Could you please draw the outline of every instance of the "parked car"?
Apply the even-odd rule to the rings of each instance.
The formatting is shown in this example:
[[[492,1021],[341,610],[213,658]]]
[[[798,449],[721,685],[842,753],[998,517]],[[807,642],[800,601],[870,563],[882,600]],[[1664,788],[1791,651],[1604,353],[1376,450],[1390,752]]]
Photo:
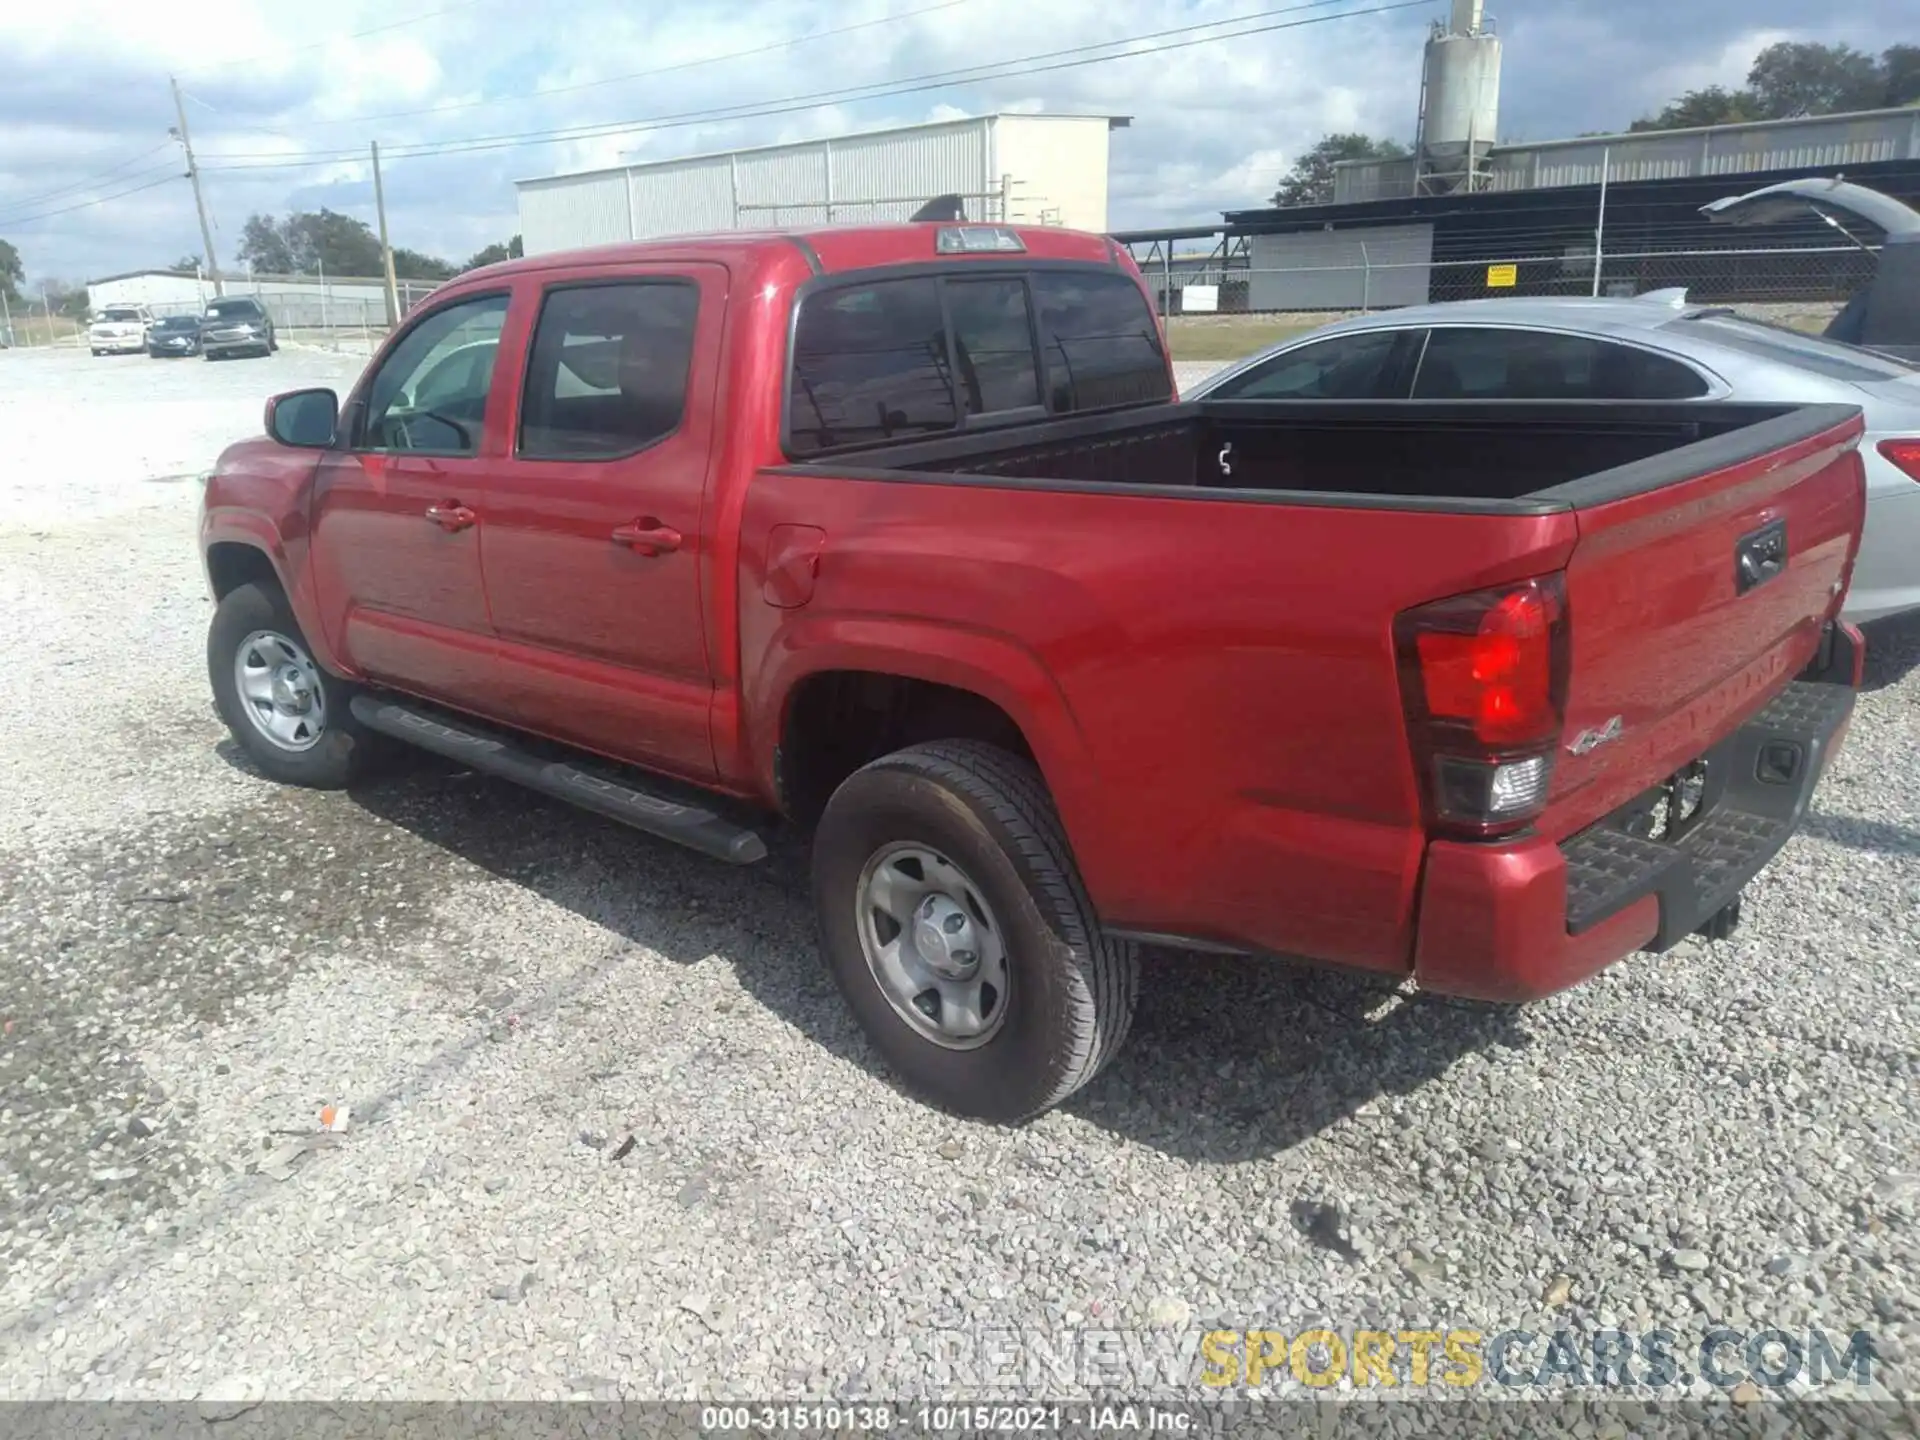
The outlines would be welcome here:
[[[201,346],[201,319],[195,315],[161,317],[154,321],[148,332],[147,353],[154,358],[190,356],[199,354]]]
[[[1900,358],[1740,317],[1728,309],[1687,303],[1682,291],[1626,299],[1522,298],[1467,301],[1411,307],[1335,323],[1265,350],[1186,388],[1189,399],[1418,400],[1466,406],[1498,401],[1678,402],[1712,408],[1727,401],[1859,405],[1865,412],[1866,436],[1861,448],[1868,482],[1867,523],[1844,617],[1858,623],[1920,608],[1920,368]]]
[[[274,323],[271,316],[259,300],[249,297],[221,297],[208,303],[201,324],[201,345],[208,361],[241,354],[269,355],[278,349]]]
[[[1859,405],[1683,401],[1448,404],[1175,403],[1162,334],[1136,267],[1109,241],[1060,229],[929,223],[635,243],[500,264],[441,286],[383,346],[347,399],[310,388],[268,402],[264,436],[229,446],[206,484],[199,536],[215,607],[206,652],[214,700],[239,747],[272,779],[339,788],[397,738],[739,865],[768,854],[761,828],[781,816],[812,832],[812,887],[827,967],[878,1050],[916,1093],[963,1113],[1015,1121],[1062,1101],[1111,1059],[1132,1021],[1140,943],[1309,956],[1488,1000],[1521,1000],[1564,988],[1629,953],[1732,930],[1742,889],[1789,837],[1850,718],[1864,649],[1837,620],[1863,516]]]
[[[89,347],[94,356],[119,353],[138,353],[145,349],[147,330],[154,317],[146,305],[108,305],[94,317],[88,328]]]

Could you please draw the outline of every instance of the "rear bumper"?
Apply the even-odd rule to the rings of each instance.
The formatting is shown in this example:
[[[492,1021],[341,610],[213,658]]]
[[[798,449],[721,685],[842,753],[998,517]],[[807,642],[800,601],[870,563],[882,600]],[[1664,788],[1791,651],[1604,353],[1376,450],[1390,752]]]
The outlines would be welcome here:
[[[1797,828],[1850,720],[1865,654],[1859,631],[1843,626],[1832,631],[1813,667],[1708,754],[1696,809],[1652,839],[1647,821],[1673,799],[1663,784],[1585,830],[1560,842],[1537,838],[1499,846],[1437,841],[1428,848],[1417,932],[1415,974],[1425,989],[1488,1000],[1525,1001],[1563,990],[1637,950],[1664,951],[1711,920],[1776,855]]]

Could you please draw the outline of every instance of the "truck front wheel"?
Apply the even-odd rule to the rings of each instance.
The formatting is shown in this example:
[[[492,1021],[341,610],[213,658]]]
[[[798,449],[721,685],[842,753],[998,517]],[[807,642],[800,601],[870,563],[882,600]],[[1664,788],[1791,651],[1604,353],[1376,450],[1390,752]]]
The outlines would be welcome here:
[[[343,788],[357,778],[379,746],[379,737],[361,727],[347,709],[352,687],[321,669],[315,660],[284,595],[275,587],[253,582],[236,587],[220,601],[208,631],[208,666],[216,705],[233,738],[262,772],[275,781],[325,789]]]
[[[873,1044],[912,1091],[943,1108],[982,1119],[1017,1123],[1055,1106],[1093,1078],[1118,1049],[1130,1025],[1138,991],[1138,959],[1134,947],[1103,937],[1042,779],[1030,764],[998,748],[968,740],[914,746],[876,760],[849,777],[830,799],[816,833],[813,857],[814,896],[827,960],[836,982]]]

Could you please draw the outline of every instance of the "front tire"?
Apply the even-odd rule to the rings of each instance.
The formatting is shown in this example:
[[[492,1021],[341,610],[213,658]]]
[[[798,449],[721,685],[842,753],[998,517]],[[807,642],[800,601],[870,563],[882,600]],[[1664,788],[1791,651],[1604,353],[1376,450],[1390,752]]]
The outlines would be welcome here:
[[[1117,1051],[1131,1024],[1138,991],[1138,952],[1102,934],[1044,783],[1032,765],[998,748],[969,740],[915,746],[873,762],[845,780],[827,805],[813,843],[813,890],[825,955],[834,979],[872,1042],[909,1088],[924,1099],[962,1115],[1011,1124],[1051,1109],[1090,1081]]]
[[[236,743],[265,775],[279,782],[323,789],[342,789],[360,776],[379,752],[378,737],[356,722],[348,707],[354,687],[322,670],[315,659],[283,593],[276,587],[253,582],[236,588],[220,601],[209,628],[207,658],[216,707]]]

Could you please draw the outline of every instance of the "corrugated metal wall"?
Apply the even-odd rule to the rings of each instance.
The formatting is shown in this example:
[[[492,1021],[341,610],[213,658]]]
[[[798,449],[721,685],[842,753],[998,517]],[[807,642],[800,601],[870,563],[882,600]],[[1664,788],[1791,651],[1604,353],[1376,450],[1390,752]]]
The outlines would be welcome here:
[[[621,240],[711,231],[905,220],[928,199],[947,193],[962,194],[970,217],[1006,219],[1000,122],[1023,123],[1031,117],[984,117],[519,183],[521,231],[527,254]],[[1058,150],[1052,169],[1079,172],[1095,162],[1104,171],[1107,122],[1104,118],[1052,117],[1023,129],[1019,151],[1036,173],[1024,188],[1040,198],[1057,190],[1071,202],[1072,215],[1047,214],[1047,221],[1105,229],[1105,177],[1082,181],[1070,196],[1042,159]],[[1038,224],[1042,218],[1038,203],[1024,207],[1017,218]],[[1024,193],[1017,174],[1012,193]],[[1058,197],[1046,206],[1058,213]]]
[[[625,175],[619,170],[519,183],[520,229],[526,254],[621,241],[632,238]]]
[[[1307,231],[1290,234],[1256,235],[1250,239],[1249,308],[1262,311],[1369,309],[1427,303],[1434,230],[1430,223],[1335,232]]]

